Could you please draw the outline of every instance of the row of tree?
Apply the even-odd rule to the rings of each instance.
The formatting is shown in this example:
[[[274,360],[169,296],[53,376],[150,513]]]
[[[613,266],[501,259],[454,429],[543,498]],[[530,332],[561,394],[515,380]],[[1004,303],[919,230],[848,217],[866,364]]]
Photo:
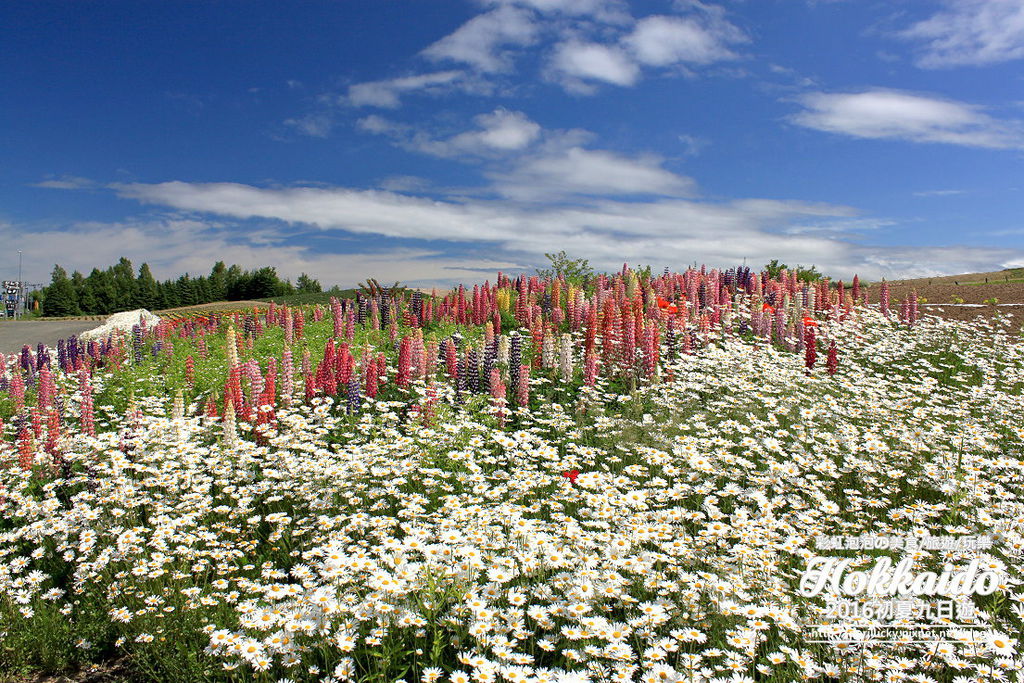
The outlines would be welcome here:
[[[77,270],[69,276],[63,267],[55,264],[50,285],[33,294],[40,300],[43,316],[102,315],[140,308],[156,310],[221,301],[233,301],[283,296],[300,293],[316,293],[322,291],[320,283],[303,273],[294,284],[280,278],[273,267],[265,267],[250,271],[244,270],[238,265],[226,266],[221,260],[216,263],[208,276],[193,277],[186,273],[175,280],[157,281],[146,263],[136,273],[130,260],[122,257],[117,264],[104,270],[94,268],[87,277]]]

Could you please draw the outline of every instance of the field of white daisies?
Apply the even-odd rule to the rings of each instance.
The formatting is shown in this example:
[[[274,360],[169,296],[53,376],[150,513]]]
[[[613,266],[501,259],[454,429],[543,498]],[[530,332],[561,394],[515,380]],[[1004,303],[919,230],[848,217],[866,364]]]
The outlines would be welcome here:
[[[882,306],[781,277],[770,283],[702,271],[651,279],[627,272],[589,287],[501,280],[477,300],[386,294],[327,307],[180,319],[89,345],[73,339],[59,349],[27,349],[0,365],[0,680],[120,661],[135,680],[189,681],[590,682],[908,681],[957,683],[1018,680],[1024,627],[1024,350],[1018,324],[1001,318],[965,323],[918,316],[912,303],[899,316]],[[974,604],[972,615],[902,615],[880,636],[871,618],[829,616],[824,595],[804,596],[800,584],[814,556],[848,558],[850,572],[888,557],[923,573],[975,564],[998,579],[993,591],[957,596]],[[822,537],[987,538],[981,548],[938,544],[894,549],[821,549]]]

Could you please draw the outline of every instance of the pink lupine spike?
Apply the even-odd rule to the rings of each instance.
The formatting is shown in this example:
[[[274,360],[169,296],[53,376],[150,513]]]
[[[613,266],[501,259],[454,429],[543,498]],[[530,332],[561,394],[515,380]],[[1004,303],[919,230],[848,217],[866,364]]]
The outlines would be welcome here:
[[[55,457],[59,455],[59,442],[61,434],[60,418],[58,412],[54,409],[47,410],[47,437],[45,447],[46,452]]]
[[[411,338],[407,336],[402,338],[399,351],[398,366],[398,374],[396,379],[396,383],[399,388],[405,389],[409,387],[412,374],[411,371],[411,361],[412,345]]]
[[[529,402],[529,387],[530,369],[528,365],[522,364],[519,369],[519,375],[517,385],[517,394],[516,398],[518,405],[525,407]]]
[[[35,452],[31,431],[22,426],[16,438],[19,466],[24,470],[30,470],[34,464]]]
[[[592,351],[586,355],[584,370],[584,378],[587,386],[594,386],[598,375],[598,365],[596,353]]]
[[[344,330],[344,323],[341,304],[337,297],[332,296],[330,299],[330,304],[332,316],[333,334],[334,339],[341,338]]]

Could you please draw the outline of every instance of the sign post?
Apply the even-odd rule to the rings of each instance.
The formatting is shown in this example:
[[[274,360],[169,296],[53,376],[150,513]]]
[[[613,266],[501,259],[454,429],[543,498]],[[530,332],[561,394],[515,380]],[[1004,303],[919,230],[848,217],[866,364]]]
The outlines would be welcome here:
[[[22,304],[24,288],[20,281],[6,280],[3,283],[3,298],[6,317],[16,319],[19,315]]]

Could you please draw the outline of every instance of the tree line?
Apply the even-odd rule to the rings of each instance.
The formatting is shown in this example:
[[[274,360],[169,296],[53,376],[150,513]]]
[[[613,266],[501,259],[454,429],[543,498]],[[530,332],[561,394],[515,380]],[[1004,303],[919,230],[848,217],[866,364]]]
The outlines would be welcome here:
[[[87,277],[77,270],[69,276],[63,267],[55,265],[49,285],[34,293],[40,303],[43,315],[49,317],[80,315],[102,315],[141,308],[156,310],[221,301],[234,301],[284,296],[301,293],[316,293],[322,291],[320,283],[303,273],[294,284],[278,276],[275,268],[267,266],[254,270],[244,270],[238,265],[227,266],[221,260],[216,263],[208,276],[192,277],[187,273],[174,280],[156,281],[147,263],[142,264],[137,273],[129,259],[122,257],[117,264],[103,270],[94,267]]]

